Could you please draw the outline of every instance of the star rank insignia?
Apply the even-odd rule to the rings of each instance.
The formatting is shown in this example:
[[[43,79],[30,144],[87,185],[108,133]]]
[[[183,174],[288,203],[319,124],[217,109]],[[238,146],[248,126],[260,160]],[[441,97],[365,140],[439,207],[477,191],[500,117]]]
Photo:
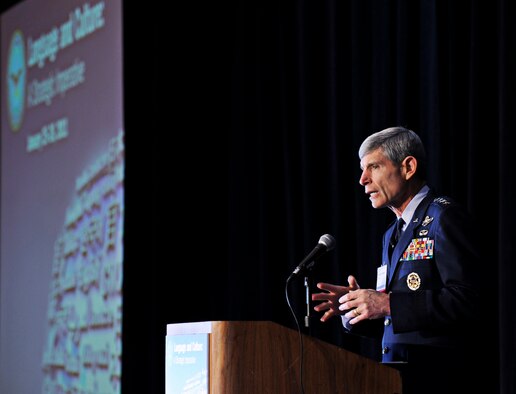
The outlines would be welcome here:
[[[439,204],[444,205],[450,204],[450,201],[443,197],[437,197],[439,198],[435,198],[433,201]]]

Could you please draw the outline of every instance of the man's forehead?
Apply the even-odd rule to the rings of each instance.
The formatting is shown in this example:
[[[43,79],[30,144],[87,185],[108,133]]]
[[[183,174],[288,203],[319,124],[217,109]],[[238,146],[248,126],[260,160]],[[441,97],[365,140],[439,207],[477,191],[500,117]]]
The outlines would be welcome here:
[[[364,168],[372,164],[375,164],[385,162],[387,159],[381,148],[376,149],[376,150],[369,152],[363,156],[360,162],[360,168]]]

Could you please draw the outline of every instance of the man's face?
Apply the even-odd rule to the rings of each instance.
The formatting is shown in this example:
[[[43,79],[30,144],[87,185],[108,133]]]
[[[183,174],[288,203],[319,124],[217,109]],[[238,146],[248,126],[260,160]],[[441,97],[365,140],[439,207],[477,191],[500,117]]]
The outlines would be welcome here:
[[[365,188],[365,192],[369,197],[372,204],[373,208],[391,207],[398,208],[402,206],[404,202],[404,195],[406,194],[407,184],[404,174],[403,166],[399,166],[387,158],[383,153],[383,149],[380,148],[369,153],[362,158],[360,165],[362,172],[359,182]]]

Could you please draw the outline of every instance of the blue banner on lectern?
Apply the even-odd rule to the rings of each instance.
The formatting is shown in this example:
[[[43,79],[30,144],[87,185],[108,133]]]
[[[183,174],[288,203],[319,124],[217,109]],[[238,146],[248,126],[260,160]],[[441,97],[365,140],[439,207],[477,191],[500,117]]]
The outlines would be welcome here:
[[[209,333],[196,333],[194,334],[166,335],[166,394],[208,394],[208,373],[209,351]]]

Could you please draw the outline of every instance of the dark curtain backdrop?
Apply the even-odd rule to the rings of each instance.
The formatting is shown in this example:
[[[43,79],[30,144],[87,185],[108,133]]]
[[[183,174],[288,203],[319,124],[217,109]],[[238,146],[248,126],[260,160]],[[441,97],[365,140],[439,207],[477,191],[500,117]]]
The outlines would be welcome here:
[[[307,314],[304,277],[297,278],[286,287],[286,278],[326,232],[335,236],[336,248],[321,258],[306,278],[311,292],[317,280],[344,284],[349,273],[357,276],[361,286],[374,288],[383,232],[394,217],[390,211],[373,209],[358,182],[360,172],[357,151],[362,140],[371,133],[395,125],[404,125],[418,132],[426,144],[429,158],[429,183],[465,204],[476,217],[476,226],[483,239],[486,298],[493,301],[490,310],[478,311],[478,347],[494,345],[498,351],[492,358],[477,361],[500,372],[489,393],[516,393],[516,347],[514,246],[516,237],[513,192],[515,188],[512,154],[515,127],[516,13],[514,2],[506,0],[478,1],[334,1],[251,2],[173,7],[175,12],[165,13],[157,9],[126,19],[126,54],[127,142],[126,265],[124,280],[124,335],[123,388],[129,392],[164,392],[164,345],[167,323],[213,320],[270,320],[295,329],[296,325],[286,299],[287,294],[304,332],[374,359],[380,358],[378,342],[344,335],[338,320],[323,324],[311,310],[309,328],[302,325]],[[155,44],[143,60],[136,60],[142,38]]]

